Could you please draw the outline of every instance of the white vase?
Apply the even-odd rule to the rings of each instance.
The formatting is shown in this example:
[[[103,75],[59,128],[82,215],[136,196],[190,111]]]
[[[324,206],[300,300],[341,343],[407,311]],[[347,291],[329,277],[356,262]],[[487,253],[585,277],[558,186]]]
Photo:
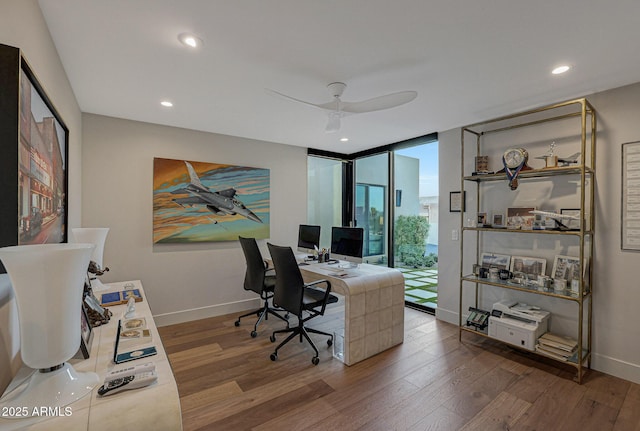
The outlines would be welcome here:
[[[0,406],[27,407],[38,407],[43,406],[62,407],[87,395],[98,384],[98,376],[94,373],[78,373],[66,362],[75,355],[79,348],[81,333],[81,311],[83,296],[84,280],[94,244],[39,244],[0,248],[0,258],[6,269],[13,287],[18,311],[22,362],[30,368],[37,369],[27,381],[14,388],[0,399]]]
[[[109,231],[109,228],[73,228],[72,232],[75,243],[87,243],[94,244],[95,248],[92,254],[91,258],[99,267],[102,271],[104,269],[103,262],[103,253],[107,235]],[[95,279],[91,280],[91,285],[94,291],[106,290],[107,288],[100,280],[97,276]]]

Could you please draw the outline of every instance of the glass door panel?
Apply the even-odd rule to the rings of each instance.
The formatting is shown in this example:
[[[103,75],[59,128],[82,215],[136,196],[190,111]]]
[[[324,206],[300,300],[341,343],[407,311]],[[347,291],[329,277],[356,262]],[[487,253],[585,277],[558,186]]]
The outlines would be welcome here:
[[[402,271],[405,278],[405,303],[429,311],[437,307],[438,280],[437,276],[438,198],[438,142],[434,142],[394,151],[394,235],[394,267]]]

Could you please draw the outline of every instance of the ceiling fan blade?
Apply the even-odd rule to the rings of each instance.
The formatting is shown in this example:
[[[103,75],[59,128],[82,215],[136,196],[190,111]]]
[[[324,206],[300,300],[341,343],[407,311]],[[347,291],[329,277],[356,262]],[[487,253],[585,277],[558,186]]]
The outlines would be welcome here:
[[[330,110],[334,109],[333,107],[329,108],[327,108],[322,104],[316,104],[288,96],[277,91],[269,89],[265,89],[267,92],[272,94],[290,101],[294,101],[300,103],[318,108],[325,109],[330,109]]]
[[[341,111],[352,113],[363,113],[387,109],[402,105],[412,101],[417,97],[417,91],[402,91],[381,96],[358,102],[342,102],[341,107]],[[318,106],[324,108],[323,104]]]

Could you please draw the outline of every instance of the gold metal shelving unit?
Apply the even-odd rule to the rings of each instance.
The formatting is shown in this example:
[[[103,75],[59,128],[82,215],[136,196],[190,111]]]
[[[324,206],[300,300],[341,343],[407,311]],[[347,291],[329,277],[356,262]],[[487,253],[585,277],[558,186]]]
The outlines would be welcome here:
[[[576,382],[581,383],[584,375],[591,365],[592,343],[593,281],[593,265],[592,261],[594,242],[595,205],[594,200],[595,178],[596,111],[586,99],[581,98],[501,117],[461,128],[461,192],[465,197],[465,185],[476,183],[475,209],[478,213],[484,196],[483,186],[495,182],[507,182],[506,174],[500,172],[480,175],[465,175],[473,156],[481,154],[486,140],[491,139],[491,135],[509,131],[512,135],[522,128],[535,128],[547,123],[556,122],[575,117],[580,118],[580,131],[572,131],[579,141],[580,158],[578,163],[568,166],[521,171],[518,176],[520,184],[539,181],[577,181],[580,216],[580,229],[568,231],[546,230],[525,230],[485,227],[476,227],[465,225],[465,217],[468,217],[469,208],[460,213],[459,337],[462,342],[462,333],[470,333],[491,338],[487,334],[472,327],[466,326],[465,291],[473,288],[475,295],[475,302],[467,300],[466,304],[472,303],[477,308],[482,301],[483,286],[523,292],[531,296],[527,303],[536,304],[536,298],[544,298],[548,301],[568,301],[577,305],[575,317],[577,329],[576,338],[578,343],[576,355],[567,361],[561,361],[537,352],[526,352],[570,365],[576,369]],[[520,285],[478,277],[469,271],[470,262],[465,262],[465,242],[475,242],[475,253],[466,251],[476,256],[472,263],[480,264],[480,253],[492,251],[481,249],[484,237],[494,235],[519,235],[523,238],[552,238],[558,241],[577,241],[580,249],[579,262],[588,262],[587,271],[580,270],[579,292],[560,292],[540,290],[531,286]],[[516,141],[508,146],[520,147]]]

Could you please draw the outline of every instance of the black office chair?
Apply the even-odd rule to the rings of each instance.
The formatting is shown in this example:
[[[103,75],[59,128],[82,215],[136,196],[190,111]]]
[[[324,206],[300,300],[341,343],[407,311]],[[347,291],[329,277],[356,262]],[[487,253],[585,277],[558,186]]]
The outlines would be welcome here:
[[[324,314],[327,304],[337,302],[338,298],[331,294],[331,283],[327,280],[319,280],[312,283],[305,284],[302,277],[297,261],[291,248],[268,244],[269,251],[277,274],[273,302],[277,306],[297,316],[298,320],[297,327],[274,331],[270,338],[271,342],[276,342],[275,334],[282,333],[291,333],[284,341],[279,344],[270,356],[272,362],[277,359],[278,350],[297,335],[299,335],[301,343],[305,337],[316,353],[312,360],[313,365],[319,364],[318,350],[308,334],[308,332],[330,336],[327,345],[331,347],[334,335],[307,327],[303,324],[310,319]],[[326,290],[311,287],[322,283],[326,285]],[[304,312],[310,313],[307,317],[303,317]]]
[[[245,290],[250,290],[259,294],[264,301],[264,305],[261,308],[239,316],[235,324],[236,327],[240,325],[241,318],[256,314],[258,318],[251,333],[251,337],[255,338],[257,335],[257,327],[263,320],[268,320],[268,315],[271,314],[286,322],[289,328],[289,323],[287,319],[274,311],[269,305],[269,299],[273,298],[275,282],[275,275],[273,269],[269,269],[266,261],[263,260],[255,238],[248,238],[238,237],[245,256],[247,267],[243,286]]]

